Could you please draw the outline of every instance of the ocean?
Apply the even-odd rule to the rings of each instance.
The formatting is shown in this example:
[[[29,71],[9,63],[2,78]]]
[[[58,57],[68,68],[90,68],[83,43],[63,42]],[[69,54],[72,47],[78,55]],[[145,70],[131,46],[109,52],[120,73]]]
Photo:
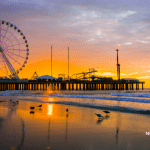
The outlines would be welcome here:
[[[78,107],[86,107],[100,109],[106,109],[114,111],[119,111],[123,112],[136,113],[150,114],[150,89],[145,89],[143,90],[114,90],[106,90],[80,91],[75,90],[73,91],[66,90],[58,91],[30,91],[14,90],[0,91],[0,98],[3,99],[4,97],[8,97],[12,96],[12,99],[17,100],[31,101],[35,102],[48,103],[61,104],[70,105]]]

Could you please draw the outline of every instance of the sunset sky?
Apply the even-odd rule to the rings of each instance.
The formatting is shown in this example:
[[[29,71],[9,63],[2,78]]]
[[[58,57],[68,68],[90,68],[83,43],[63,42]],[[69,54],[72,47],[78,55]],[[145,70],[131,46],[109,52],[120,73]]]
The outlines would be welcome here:
[[[27,64],[19,74],[19,78],[31,78],[35,70],[39,76],[48,74],[51,75],[51,44],[53,47],[53,58],[52,75],[57,78],[59,74],[68,74],[68,46],[70,50],[70,70],[69,75],[72,76],[72,74],[87,71],[91,68],[97,69],[98,71],[95,75],[117,78],[116,55],[117,57],[116,49],[119,49],[119,62],[121,66],[121,78],[136,78],[142,81],[145,81],[145,87],[150,87],[150,31],[150,0],[91,0],[77,0],[73,1],[69,0],[13,0],[0,0],[0,20],[4,20],[12,23],[19,27],[26,37],[29,45],[29,58]]]

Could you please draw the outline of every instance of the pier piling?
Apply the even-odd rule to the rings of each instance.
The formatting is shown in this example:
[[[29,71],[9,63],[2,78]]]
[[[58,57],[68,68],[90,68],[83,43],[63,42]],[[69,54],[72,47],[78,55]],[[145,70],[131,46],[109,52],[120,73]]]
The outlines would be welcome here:
[[[140,84],[143,91],[144,87],[144,82],[137,82],[129,83],[131,82],[124,83],[117,81],[119,82],[102,82],[84,81],[80,81],[76,82],[70,81],[60,81],[62,82],[54,81],[56,82],[51,81],[47,82],[42,82],[35,81],[31,82],[0,82],[0,89],[1,91],[8,90],[57,90],[55,89],[60,90],[130,90],[134,90],[134,86],[136,87],[135,90],[139,90]]]

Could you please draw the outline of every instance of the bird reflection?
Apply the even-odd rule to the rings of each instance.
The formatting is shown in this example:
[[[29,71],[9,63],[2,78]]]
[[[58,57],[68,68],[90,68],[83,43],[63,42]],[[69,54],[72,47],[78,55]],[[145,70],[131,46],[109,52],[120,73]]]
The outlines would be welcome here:
[[[34,111],[30,111],[30,114],[34,114]]]
[[[68,116],[70,115],[66,114],[66,118],[68,118]]]
[[[107,115],[103,117],[105,118],[103,119],[109,119],[111,117]]]
[[[99,124],[103,122],[103,119],[98,119],[96,123]]]

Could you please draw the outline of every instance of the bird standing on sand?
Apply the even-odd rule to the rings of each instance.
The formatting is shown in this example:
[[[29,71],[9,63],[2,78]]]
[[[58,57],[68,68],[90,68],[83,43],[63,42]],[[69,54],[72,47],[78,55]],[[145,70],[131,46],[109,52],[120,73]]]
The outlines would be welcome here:
[[[97,115],[98,118],[101,119],[104,117],[100,114],[96,114],[96,112],[95,115]]]
[[[110,112],[106,110],[102,112],[105,112],[107,114],[111,113]]]
[[[15,102],[11,102],[13,103],[13,105],[14,107],[16,103]]]
[[[31,105],[30,109],[34,109],[36,107],[32,107]]]
[[[68,112],[69,111],[67,107],[66,112]]]
[[[42,107],[42,103],[41,105],[37,106],[38,107]]]

